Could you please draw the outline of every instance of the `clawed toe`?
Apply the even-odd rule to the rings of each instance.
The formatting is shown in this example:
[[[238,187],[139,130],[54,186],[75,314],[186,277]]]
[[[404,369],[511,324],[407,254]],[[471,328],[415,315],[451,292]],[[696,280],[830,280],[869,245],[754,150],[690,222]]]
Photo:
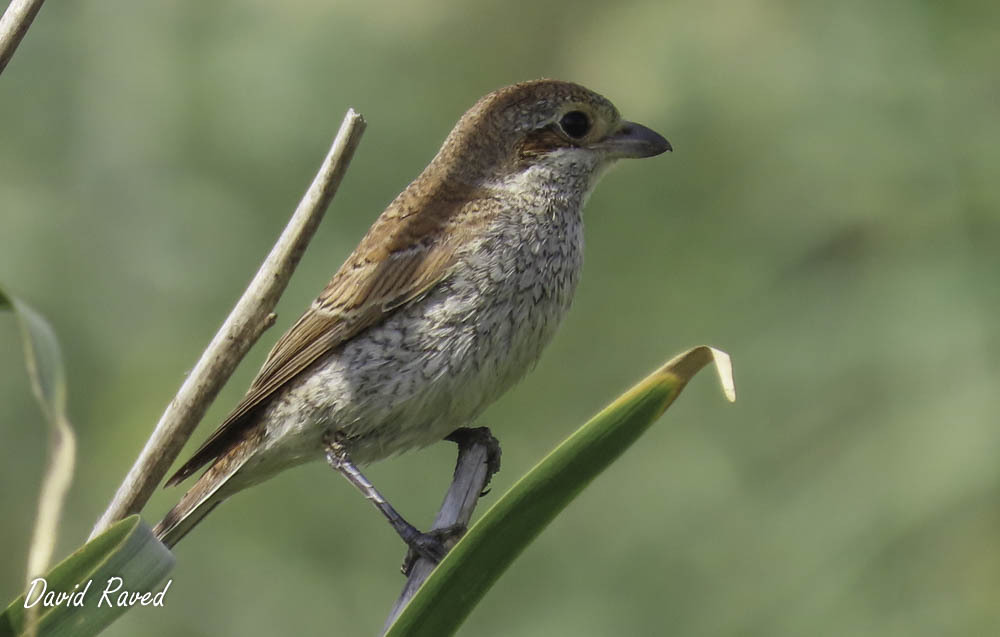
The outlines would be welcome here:
[[[436,564],[442,560],[451,548],[464,534],[467,528],[463,525],[455,525],[441,529],[437,529],[424,533],[419,533],[406,543],[410,546],[401,568],[404,575],[409,575],[416,561],[421,558],[425,558]]]

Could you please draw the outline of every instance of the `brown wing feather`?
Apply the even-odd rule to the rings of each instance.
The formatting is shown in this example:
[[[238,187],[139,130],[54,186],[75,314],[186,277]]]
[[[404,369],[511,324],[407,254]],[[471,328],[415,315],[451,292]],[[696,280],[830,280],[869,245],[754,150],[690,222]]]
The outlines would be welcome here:
[[[313,304],[274,346],[246,395],[219,427],[181,468],[167,481],[166,486],[177,484],[220,455],[254,423],[251,415],[292,379],[325,354],[336,348],[360,332],[380,322],[397,309],[423,296],[447,275],[455,261],[457,245],[461,243],[453,233],[443,230],[464,212],[472,213],[480,208],[469,204],[476,193],[466,192],[445,198],[435,215],[407,213],[406,200],[398,201],[380,217]]]

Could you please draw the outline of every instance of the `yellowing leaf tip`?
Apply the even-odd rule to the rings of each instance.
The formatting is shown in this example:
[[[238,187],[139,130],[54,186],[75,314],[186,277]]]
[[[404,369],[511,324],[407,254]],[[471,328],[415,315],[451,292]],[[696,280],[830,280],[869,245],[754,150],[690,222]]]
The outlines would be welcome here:
[[[735,381],[734,383],[731,357],[724,351],[711,347],[709,347],[712,354],[724,395],[729,402],[735,402],[736,398]]]

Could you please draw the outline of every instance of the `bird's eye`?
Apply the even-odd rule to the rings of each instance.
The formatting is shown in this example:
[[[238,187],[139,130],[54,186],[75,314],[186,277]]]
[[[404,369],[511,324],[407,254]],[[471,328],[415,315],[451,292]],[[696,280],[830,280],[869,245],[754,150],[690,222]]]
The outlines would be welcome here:
[[[563,131],[572,138],[577,139],[584,137],[590,131],[591,123],[587,114],[581,111],[570,111],[563,116],[559,123]]]

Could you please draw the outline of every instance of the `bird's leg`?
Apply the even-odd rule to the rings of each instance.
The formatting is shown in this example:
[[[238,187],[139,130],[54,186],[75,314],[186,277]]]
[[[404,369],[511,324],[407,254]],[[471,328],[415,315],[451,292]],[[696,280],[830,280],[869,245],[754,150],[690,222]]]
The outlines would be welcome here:
[[[328,434],[324,439],[327,460],[330,465],[361,491],[363,495],[375,505],[387,519],[397,533],[412,550],[437,564],[447,552],[444,540],[455,535],[456,529],[445,529],[429,533],[421,532],[402,517],[363,474],[351,460],[339,434]]]
[[[435,521],[435,525],[440,527],[429,532],[439,536],[442,541],[447,541],[461,537],[467,529],[466,523],[473,513],[471,507],[464,515],[461,510],[461,503],[468,486],[476,479],[469,463],[465,460],[466,454],[475,454],[475,448],[484,448],[486,456],[485,461],[486,469],[485,476],[479,477],[478,498],[485,495],[490,491],[487,487],[494,474],[499,471],[500,465],[501,449],[498,441],[487,427],[456,429],[444,439],[458,444],[458,456],[452,483]],[[409,576],[420,554],[411,547],[406,554],[401,570],[404,574]],[[456,522],[445,527],[449,520]]]

